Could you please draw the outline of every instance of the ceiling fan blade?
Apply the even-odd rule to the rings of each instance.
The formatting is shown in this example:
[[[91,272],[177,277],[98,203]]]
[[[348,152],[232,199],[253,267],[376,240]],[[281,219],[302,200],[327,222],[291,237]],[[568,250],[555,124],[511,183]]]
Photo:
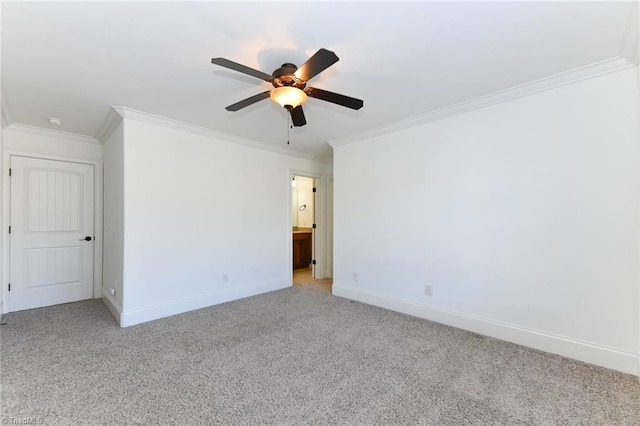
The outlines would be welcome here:
[[[265,91],[265,92],[252,96],[236,103],[228,106],[225,109],[228,111],[237,111],[255,103],[270,96],[270,91]]]
[[[238,63],[229,60],[224,58],[212,58],[211,62],[216,65],[231,69],[266,81],[271,82],[273,77],[270,75]]]
[[[308,96],[340,105],[351,109],[358,110],[363,107],[364,103],[363,100],[358,99],[328,91],[311,87],[307,87],[304,91]]]
[[[297,78],[306,82],[338,61],[339,59],[334,52],[322,48],[317,52],[295,71],[294,76]]]
[[[289,110],[291,115],[292,121],[294,126],[298,127],[303,126],[307,124],[305,116],[301,105]]]

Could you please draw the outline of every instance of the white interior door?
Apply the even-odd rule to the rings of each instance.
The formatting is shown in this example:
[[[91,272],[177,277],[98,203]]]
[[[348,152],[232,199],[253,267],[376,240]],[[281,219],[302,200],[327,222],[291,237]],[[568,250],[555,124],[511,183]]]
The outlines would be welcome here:
[[[87,164],[13,156],[11,160],[10,197],[10,220],[11,230],[9,311],[16,311],[93,298],[94,209],[94,166]]]

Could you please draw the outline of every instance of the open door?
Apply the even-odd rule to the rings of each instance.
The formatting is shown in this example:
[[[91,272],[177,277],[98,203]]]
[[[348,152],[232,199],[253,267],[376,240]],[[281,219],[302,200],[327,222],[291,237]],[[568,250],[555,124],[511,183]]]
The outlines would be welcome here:
[[[294,271],[299,271],[304,270],[310,279],[314,277],[314,250],[315,212],[314,179],[309,177],[295,175],[292,180],[292,207],[293,257],[293,267]]]

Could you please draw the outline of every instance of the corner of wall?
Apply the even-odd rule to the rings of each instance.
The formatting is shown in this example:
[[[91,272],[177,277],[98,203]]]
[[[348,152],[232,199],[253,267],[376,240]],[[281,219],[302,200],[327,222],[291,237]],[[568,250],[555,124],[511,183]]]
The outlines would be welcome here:
[[[637,2],[633,2],[631,11],[625,30],[622,47],[620,55],[636,65],[640,64],[640,8]]]
[[[103,146],[111,134],[120,122],[122,122],[123,116],[116,107],[111,107],[108,113],[100,127],[96,135],[96,138]]]
[[[119,325],[122,326],[122,308],[118,304],[111,296],[104,292],[103,293],[102,300],[105,305]]]
[[[9,126],[14,123],[12,115],[10,111],[10,108],[3,94],[0,94],[0,106],[1,128],[3,129]]]

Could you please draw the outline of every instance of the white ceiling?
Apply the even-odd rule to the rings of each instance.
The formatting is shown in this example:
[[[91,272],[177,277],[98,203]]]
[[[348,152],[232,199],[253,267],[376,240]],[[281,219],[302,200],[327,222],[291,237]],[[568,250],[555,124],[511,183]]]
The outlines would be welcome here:
[[[304,107],[308,125],[291,130],[291,148],[325,159],[332,155],[327,143],[471,99],[620,55],[632,12],[632,2],[479,3],[387,2],[257,2],[67,2],[2,3],[2,64],[3,108],[8,108],[13,122],[48,128],[47,117],[59,117],[65,121],[60,130],[96,137],[111,106],[123,106],[264,143],[286,147],[286,111],[267,99],[232,114],[223,107],[270,88],[269,83],[210,64],[211,57],[223,57],[269,73],[286,61],[300,65],[320,47],[337,53],[340,61],[310,81],[309,85],[365,100],[359,112],[311,98]]]

